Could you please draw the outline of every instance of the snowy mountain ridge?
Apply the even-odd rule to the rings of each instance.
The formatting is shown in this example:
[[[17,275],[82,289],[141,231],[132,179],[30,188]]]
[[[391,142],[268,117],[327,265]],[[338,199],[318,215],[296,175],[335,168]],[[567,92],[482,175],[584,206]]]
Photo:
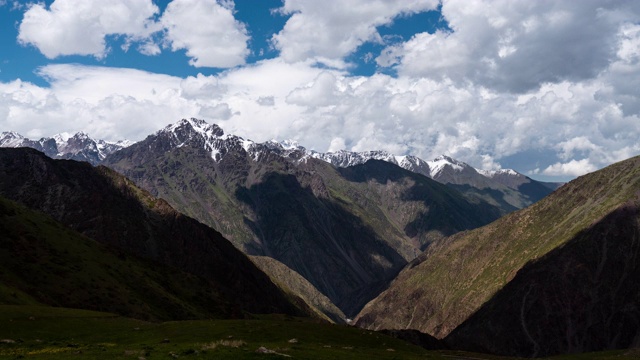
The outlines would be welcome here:
[[[370,160],[380,160],[392,163],[406,169],[440,181],[456,173],[467,172],[475,172],[490,179],[500,176],[525,177],[512,169],[492,170],[482,170],[476,169],[465,163],[444,155],[428,161],[412,155],[395,155],[382,150],[356,152],[345,150],[325,153],[307,149],[294,140],[271,140],[261,143],[230,134],[226,134],[217,124],[210,124],[203,120],[192,118],[178,121],[157,131],[154,136],[165,134],[171,148],[177,148],[187,145],[203,148],[210,153],[213,160],[218,162],[230,151],[242,149],[255,161],[271,152],[296,162],[305,161],[310,158],[322,160],[338,167],[347,167],[363,164]],[[0,134],[0,147],[31,147],[41,151],[51,157],[87,161],[95,165],[114,152],[134,144],[130,141],[112,142],[94,139],[84,132],[72,134],[64,132],[51,137],[38,140],[31,140],[15,132],[8,131]]]
[[[9,147],[13,148],[22,147],[29,147],[41,151],[51,158],[60,159],[70,159],[89,162],[94,165],[96,165],[110,154],[133,144],[132,142],[126,140],[115,142],[94,139],[84,132],[80,132],[73,134],[65,133],[60,133],[48,138],[44,137],[38,140],[32,140],[12,131],[7,131],[0,134],[0,147]]]
[[[325,153],[307,149],[294,140],[270,140],[263,143],[258,143],[238,136],[227,134],[217,125],[208,123],[202,120],[193,119],[183,119],[160,130],[155,135],[165,134],[170,138],[172,147],[181,147],[188,143],[192,146],[201,147],[210,152],[213,161],[220,161],[225,154],[234,149],[242,148],[255,162],[263,156],[265,151],[274,152],[279,155],[299,162],[311,158],[322,160],[338,167],[347,167],[363,164],[370,160],[380,160],[392,163],[406,169],[435,179],[446,170],[461,171],[466,168],[476,170],[469,165],[446,156],[442,155],[431,161],[426,161],[415,156],[409,155],[398,156],[382,150],[357,152],[345,150]]]

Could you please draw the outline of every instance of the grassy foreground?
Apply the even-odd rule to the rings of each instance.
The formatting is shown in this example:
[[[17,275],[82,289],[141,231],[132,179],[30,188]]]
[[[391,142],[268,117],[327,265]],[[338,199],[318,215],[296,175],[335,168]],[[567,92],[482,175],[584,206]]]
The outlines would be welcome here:
[[[152,323],[99,312],[39,306],[0,305],[0,359],[18,359],[22,358],[45,359],[171,359],[175,358],[192,359],[365,359],[508,359],[487,355],[440,351],[428,351],[401,341],[373,332],[351,327],[317,323],[309,320],[283,316],[264,316],[251,320],[207,320]],[[640,352],[631,350],[605,353],[560,357],[553,359],[636,359]]]

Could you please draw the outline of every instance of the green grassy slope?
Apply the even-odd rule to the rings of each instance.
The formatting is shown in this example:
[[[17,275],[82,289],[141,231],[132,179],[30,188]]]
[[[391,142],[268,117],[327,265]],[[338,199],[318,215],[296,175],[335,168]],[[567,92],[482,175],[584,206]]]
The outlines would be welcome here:
[[[563,246],[606,217],[637,199],[640,188],[640,158],[634,158],[577,179],[559,189],[555,193],[530,207],[504,217],[482,228],[455,235],[430,247],[427,252],[403,271],[387,291],[366,306],[358,318],[358,324],[372,328],[414,328],[441,338],[446,336],[475,312],[516,276],[525,265]],[[620,267],[607,267],[607,271],[619,271]],[[595,234],[595,243],[604,237]],[[634,222],[626,222],[627,226],[635,228]],[[609,264],[615,263],[616,259],[609,259]]]
[[[57,222],[44,214],[38,213],[0,197],[0,304],[43,304],[106,311],[143,319],[165,319],[214,318],[231,315],[232,306],[219,296],[210,282],[177,269],[129,255],[120,250],[100,244]]]
[[[344,324],[346,320],[346,316],[324,295],[320,292],[306,279],[282,263],[270,257],[264,256],[251,256],[250,258],[257,266],[271,277],[274,282],[287,293],[291,294],[300,298],[322,318],[335,323]]]
[[[150,358],[169,359],[177,357],[189,359],[274,359],[290,357],[297,359],[440,359],[437,355],[431,356],[423,349],[396,339],[361,329],[318,323],[299,318],[280,316],[266,316],[248,320],[183,321],[177,322],[152,323],[114,316],[110,314],[32,306],[0,306],[0,338],[16,342],[0,342],[0,359],[12,359],[22,356],[26,358],[47,359],[89,358],[98,359],[127,359]],[[260,346],[276,353],[256,353]]]

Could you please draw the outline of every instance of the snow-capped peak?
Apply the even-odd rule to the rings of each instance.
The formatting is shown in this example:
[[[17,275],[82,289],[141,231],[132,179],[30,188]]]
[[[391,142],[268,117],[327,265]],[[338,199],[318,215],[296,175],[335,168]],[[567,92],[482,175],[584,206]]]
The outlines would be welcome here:
[[[55,141],[58,146],[59,146],[62,144],[66,144],[68,141],[73,135],[67,132],[64,132],[53,135],[52,137]]]
[[[120,141],[116,143],[100,140],[95,140],[87,134],[83,132],[78,132],[73,134],[66,132],[59,133],[51,137],[44,137],[36,141],[24,137],[14,132],[3,132],[0,138],[0,147],[30,147],[43,152],[48,156],[53,158],[74,159],[74,160],[87,161],[95,165],[101,161],[108,155],[114,152],[132,144],[130,141]]]
[[[11,131],[2,132],[0,136],[0,147],[14,147],[21,146],[25,139],[23,136],[15,132]]]
[[[430,174],[432,178],[436,176],[443,171],[446,167],[450,167],[457,171],[461,171],[468,165],[453,159],[445,155],[440,155],[431,161],[427,161],[430,169]]]
[[[311,152],[310,156],[330,163],[338,167],[345,167],[363,164],[369,160],[373,159],[377,160],[381,160],[393,163],[397,165],[397,162],[395,156],[385,151],[374,151],[356,152],[344,150],[340,150],[335,152],[320,153],[316,152]]]
[[[295,150],[304,149],[297,141],[289,139],[278,142],[284,150]]]

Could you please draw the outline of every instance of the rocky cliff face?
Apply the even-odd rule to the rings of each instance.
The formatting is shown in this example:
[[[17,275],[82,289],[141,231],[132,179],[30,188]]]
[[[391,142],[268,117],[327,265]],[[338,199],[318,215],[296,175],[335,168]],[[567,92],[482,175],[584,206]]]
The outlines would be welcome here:
[[[388,289],[366,306],[356,319],[358,325],[370,328],[413,328],[446,340],[451,346],[517,356],[544,356],[558,353],[592,351],[633,346],[638,342],[640,310],[637,305],[640,294],[640,274],[636,260],[639,253],[639,225],[640,158],[633,158],[572,181],[533,206],[506,216],[482,228],[459,234],[437,242],[403,271]]]

